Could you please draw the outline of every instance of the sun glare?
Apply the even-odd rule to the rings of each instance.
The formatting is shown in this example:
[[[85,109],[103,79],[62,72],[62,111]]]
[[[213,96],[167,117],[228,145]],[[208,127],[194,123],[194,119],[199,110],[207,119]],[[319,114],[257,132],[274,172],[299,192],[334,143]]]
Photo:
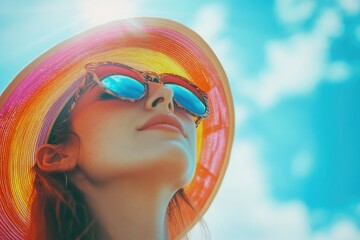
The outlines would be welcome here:
[[[90,25],[96,25],[114,20],[131,17],[137,15],[140,4],[140,1],[135,1],[113,0],[101,0],[103,1],[95,0],[79,0],[78,5],[80,17],[86,21]]]

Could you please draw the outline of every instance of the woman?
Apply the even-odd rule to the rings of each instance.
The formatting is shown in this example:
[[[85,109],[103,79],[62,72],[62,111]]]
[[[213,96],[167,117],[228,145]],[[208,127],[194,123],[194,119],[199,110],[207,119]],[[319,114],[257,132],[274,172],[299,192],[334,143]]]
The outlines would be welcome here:
[[[1,156],[1,180],[0,239],[177,239],[185,235],[206,211],[219,187],[228,162],[233,136],[233,106],[226,75],[216,57],[206,43],[194,32],[180,24],[169,20],[153,18],[135,18],[109,23],[80,34],[54,47],[34,61],[17,76],[1,96],[0,109],[2,135]]]

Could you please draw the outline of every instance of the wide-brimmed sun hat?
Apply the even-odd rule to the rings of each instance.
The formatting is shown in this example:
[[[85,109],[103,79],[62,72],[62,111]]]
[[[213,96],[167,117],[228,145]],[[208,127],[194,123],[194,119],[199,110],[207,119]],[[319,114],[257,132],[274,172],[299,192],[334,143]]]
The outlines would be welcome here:
[[[226,75],[218,59],[205,41],[195,32],[179,23],[166,19],[141,17],[110,22],[81,33],[55,46],[40,56],[19,73],[2,94],[0,100],[0,126],[1,132],[0,155],[0,239],[23,239],[29,226],[30,210],[29,202],[32,191],[34,175],[31,169],[35,162],[35,150],[45,142],[54,122],[65,103],[75,94],[85,73],[85,65],[91,62],[109,61],[122,63],[135,68],[148,70],[159,73],[170,73],[179,75],[188,79],[203,90],[208,93],[208,101],[211,112],[208,118],[201,122],[197,129],[197,163],[195,175],[190,184],[183,189],[195,207],[200,210],[199,215],[194,218],[193,222],[205,213],[217,192],[227,167],[233,140],[234,128],[234,111],[231,93]]]

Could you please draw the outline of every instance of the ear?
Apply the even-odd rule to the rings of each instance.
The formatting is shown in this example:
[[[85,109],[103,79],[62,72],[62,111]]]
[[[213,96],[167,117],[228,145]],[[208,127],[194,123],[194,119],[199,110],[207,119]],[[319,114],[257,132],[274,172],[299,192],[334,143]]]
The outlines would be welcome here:
[[[39,147],[36,153],[36,160],[37,164],[41,170],[48,172],[62,172],[69,171],[75,168],[77,161],[76,162],[76,157],[70,154],[65,153],[64,148],[58,145],[48,144],[44,144]]]

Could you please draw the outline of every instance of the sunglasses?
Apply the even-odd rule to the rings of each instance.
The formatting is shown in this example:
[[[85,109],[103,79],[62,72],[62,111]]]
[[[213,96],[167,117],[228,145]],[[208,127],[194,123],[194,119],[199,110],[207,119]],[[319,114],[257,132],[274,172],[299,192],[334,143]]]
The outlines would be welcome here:
[[[103,91],[121,100],[129,102],[135,102],[144,98],[148,92],[148,82],[153,82],[158,83],[170,88],[173,92],[173,100],[175,105],[179,108],[193,116],[197,127],[201,120],[206,118],[209,114],[208,97],[206,93],[187,79],[177,75],[168,73],[158,74],[146,71],[140,71],[120,63],[110,62],[101,62],[99,63],[90,63],[85,66],[87,73],[79,92],[75,96],[74,105],[84,88],[93,82],[97,83],[99,87],[101,87]]]

